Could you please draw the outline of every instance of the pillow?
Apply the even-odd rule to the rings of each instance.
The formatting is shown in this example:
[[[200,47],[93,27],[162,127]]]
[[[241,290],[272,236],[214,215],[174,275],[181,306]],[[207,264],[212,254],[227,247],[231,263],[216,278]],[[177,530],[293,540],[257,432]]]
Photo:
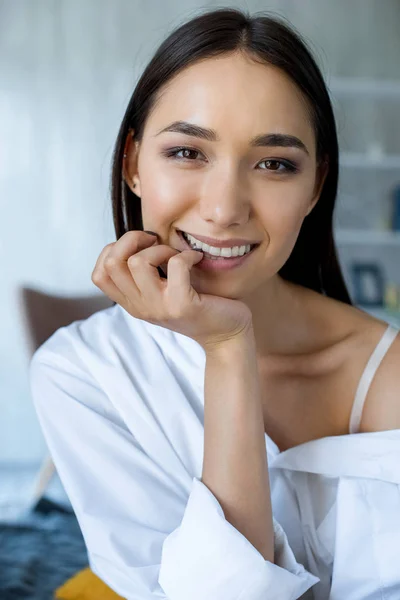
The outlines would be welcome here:
[[[91,570],[89,566],[79,572],[69,579],[60,587],[55,591],[55,597],[59,600],[125,600],[110,588],[96,575]]]

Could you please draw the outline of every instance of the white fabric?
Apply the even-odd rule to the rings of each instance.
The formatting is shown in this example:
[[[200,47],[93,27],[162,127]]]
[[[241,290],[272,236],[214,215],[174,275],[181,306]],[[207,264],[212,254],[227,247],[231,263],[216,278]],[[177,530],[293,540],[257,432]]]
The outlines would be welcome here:
[[[35,407],[53,459],[81,526],[92,570],[120,595],[130,600],[149,600],[155,598],[182,600],[394,600],[400,599],[400,430],[330,437],[309,442],[280,453],[267,434],[265,438],[270,474],[275,540],[275,564],[265,560],[255,547],[225,519],[221,504],[201,481],[204,441],[204,386],[205,352],[193,339],[130,316],[117,305],[60,329],[36,351],[30,366],[31,388]]]

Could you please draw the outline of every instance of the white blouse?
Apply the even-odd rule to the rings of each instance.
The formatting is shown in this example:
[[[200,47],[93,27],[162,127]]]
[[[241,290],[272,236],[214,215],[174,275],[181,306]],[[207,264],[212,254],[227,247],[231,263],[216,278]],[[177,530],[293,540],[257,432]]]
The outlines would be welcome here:
[[[281,452],[269,437],[265,437],[270,476],[275,542],[275,563],[266,560],[246,538],[226,520],[221,505],[201,479],[204,443],[204,393],[205,351],[193,339],[131,316],[118,304],[56,331],[35,353],[29,367],[32,395],[43,432],[58,472],[76,514],[86,543],[91,570],[120,595],[130,600],[172,599],[176,600],[400,600],[400,430],[356,434],[364,400],[374,373],[398,331],[390,324],[365,369],[355,399],[349,434],[314,440]]]

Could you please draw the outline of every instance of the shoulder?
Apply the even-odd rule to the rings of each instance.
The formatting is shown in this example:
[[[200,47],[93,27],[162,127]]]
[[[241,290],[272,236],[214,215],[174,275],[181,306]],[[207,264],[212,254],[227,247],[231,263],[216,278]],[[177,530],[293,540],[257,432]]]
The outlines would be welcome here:
[[[56,331],[36,352],[31,360],[29,376],[31,395],[38,414],[52,440],[59,435],[62,427],[71,439],[84,431],[91,440],[94,434],[104,440],[107,435],[109,448],[120,442],[116,440],[117,434],[134,436],[148,454],[153,451],[167,456],[172,447],[170,442],[175,440],[184,447],[187,430],[198,432],[199,393],[204,379],[202,370],[199,366],[199,357],[205,362],[204,350],[195,342],[168,329],[133,317],[118,304],[84,320],[75,322]],[[122,453],[126,454],[126,448],[120,446]]]
[[[128,409],[133,411],[133,403],[137,407],[142,397],[141,392],[154,375],[154,359],[157,349],[157,342],[161,348],[165,345],[160,339],[161,332],[155,331],[155,326],[129,315],[119,304],[94,313],[88,318],[75,321],[58,329],[36,350],[29,364],[29,381],[32,398],[38,412],[48,418],[55,414],[64,416],[80,414],[82,418],[91,418],[96,415],[107,415],[109,419],[122,426],[121,414],[128,412],[123,405],[128,397],[130,402]]]
[[[346,364],[346,381],[350,382],[354,381],[355,388],[350,384],[352,391],[350,400],[354,402],[354,393],[369,359],[375,350],[388,328],[388,323],[358,308],[327,297],[319,297],[319,304],[324,308],[328,331],[338,331],[344,342],[337,347],[338,364]],[[394,326],[397,334],[384,355],[372,378],[365,398],[359,430],[362,433],[400,429],[400,326]]]
[[[66,326],[60,328],[37,349],[30,362],[29,373],[31,381],[38,381],[51,377],[57,385],[62,381],[65,386],[90,385],[104,391],[118,402],[122,387],[129,393],[145,384],[147,389],[149,382],[156,388],[161,385],[168,386],[171,376],[178,378],[181,371],[188,371],[188,375],[197,374],[199,359],[205,359],[201,356],[202,348],[193,340],[168,329],[134,317],[126,311],[119,304],[92,314],[89,318],[73,322]]]
[[[94,313],[88,318],[75,321],[58,329],[37,349],[32,358],[31,363],[58,361],[64,360],[85,367],[98,363],[109,362],[114,355],[140,354],[148,336],[150,324],[129,315],[120,305],[117,304]]]
[[[399,331],[385,354],[372,379],[365,402],[360,425],[360,432],[368,432],[400,429],[400,333]]]

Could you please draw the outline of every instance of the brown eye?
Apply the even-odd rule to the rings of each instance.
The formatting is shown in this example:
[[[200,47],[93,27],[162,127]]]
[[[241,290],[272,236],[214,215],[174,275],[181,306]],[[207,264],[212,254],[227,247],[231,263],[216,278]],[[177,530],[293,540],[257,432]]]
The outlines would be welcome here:
[[[197,150],[187,147],[180,147],[176,148],[168,149],[161,153],[168,158],[174,159],[178,161],[183,160],[197,160],[197,155],[201,154]]]
[[[271,170],[279,170],[279,165],[281,164],[279,161],[275,160],[266,160],[268,161],[264,161],[267,166],[268,169]]]
[[[198,153],[194,150],[187,148],[182,150],[181,150],[183,157],[184,158],[188,158],[192,157],[193,159],[193,154],[197,154]]]
[[[260,169],[263,170],[267,170],[271,172],[277,172],[282,174],[287,173],[295,173],[298,171],[298,167],[289,161],[285,161],[276,159],[267,159],[258,164],[264,164],[267,166]]]

